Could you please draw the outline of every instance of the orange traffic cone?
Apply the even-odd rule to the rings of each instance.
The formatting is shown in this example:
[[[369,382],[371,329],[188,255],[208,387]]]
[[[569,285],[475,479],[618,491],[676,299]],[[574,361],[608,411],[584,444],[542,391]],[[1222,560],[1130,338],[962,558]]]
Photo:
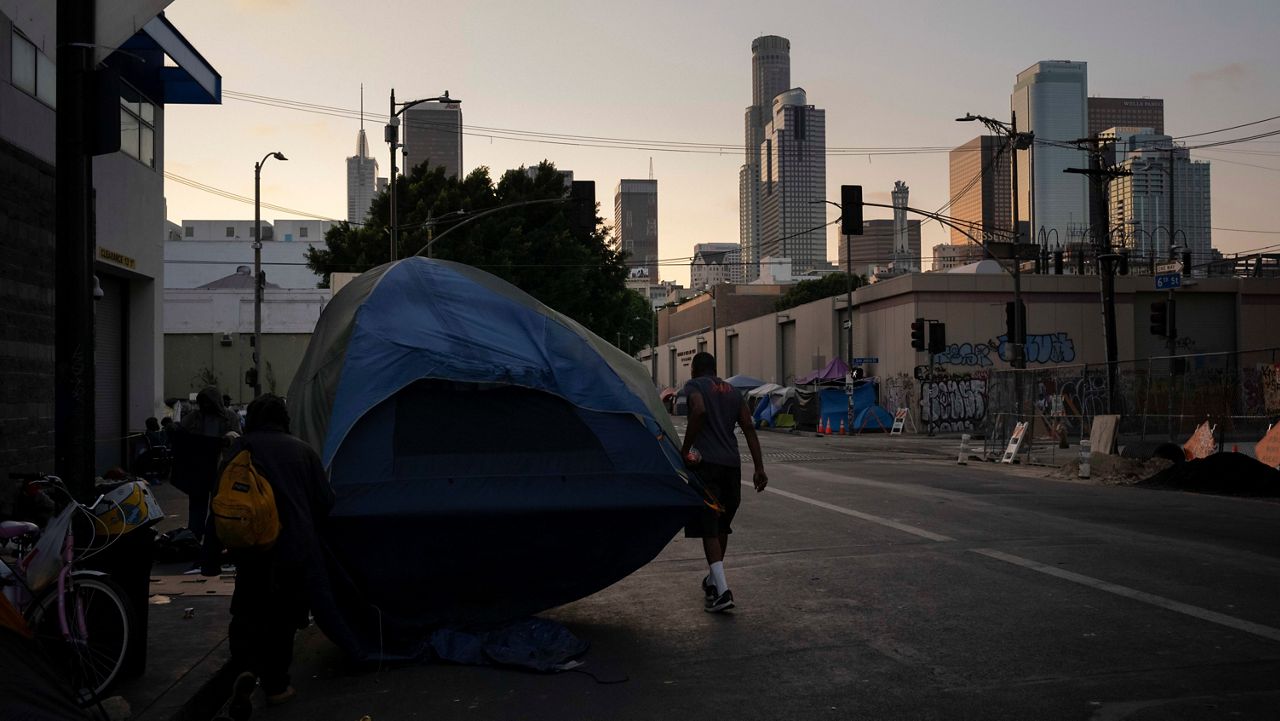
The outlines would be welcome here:
[[[819,433],[825,435],[829,435],[830,431],[829,420],[823,419],[825,420],[820,421],[819,428]]]
[[[846,432],[845,423],[844,419],[841,419],[840,424],[839,431],[839,435],[847,435]]]

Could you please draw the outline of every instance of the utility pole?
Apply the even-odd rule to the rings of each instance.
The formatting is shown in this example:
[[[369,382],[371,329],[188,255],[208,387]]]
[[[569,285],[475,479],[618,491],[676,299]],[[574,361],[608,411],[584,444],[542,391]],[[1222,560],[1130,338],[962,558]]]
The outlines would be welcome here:
[[[400,120],[396,111],[396,105],[394,87],[390,93],[389,121],[384,132],[384,137],[390,148],[389,220],[389,261],[394,262],[398,240],[397,213],[397,177],[396,152],[399,142],[399,130]]]
[[[95,473],[94,276],[93,270],[95,250],[92,201],[92,156],[88,148],[95,46],[95,0],[58,0],[56,10],[57,73],[56,158],[55,282],[54,293],[54,432],[55,470],[76,497],[86,498],[92,491]]]
[[[1063,172],[1087,175],[1089,180],[1091,208],[1095,211],[1091,214],[1098,219],[1100,228],[1095,229],[1095,238],[1101,283],[1108,384],[1108,412],[1114,412],[1116,408],[1118,344],[1115,312],[1114,261],[1120,257],[1112,253],[1109,214],[1106,210],[1107,186],[1114,178],[1132,175],[1130,171],[1111,166],[1104,166],[1104,140],[1095,137],[1074,141],[1077,145],[1089,152],[1090,168],[1066,168]]]

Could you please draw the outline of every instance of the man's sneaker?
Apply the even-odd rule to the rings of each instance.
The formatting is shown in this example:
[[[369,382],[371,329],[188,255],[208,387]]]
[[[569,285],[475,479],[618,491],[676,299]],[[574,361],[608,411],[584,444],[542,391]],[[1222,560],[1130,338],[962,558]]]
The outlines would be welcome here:
[[[234,681],[232,695],[226,707],[225,717],[234,721],[248,721],[252,714],[252,705],[251,696],[257,684],[257,678],[252,672],[242,672]]]
[[[734,608],[733,596],[731,590],[728,590],[713,599],[708,597],[704,610],[710,613],[719,613]]]
[[[717,596],[716,588],[709,575],[708,575],[701,581],[701,586],[704,593],[706,603],[709,604],[715,600]]]

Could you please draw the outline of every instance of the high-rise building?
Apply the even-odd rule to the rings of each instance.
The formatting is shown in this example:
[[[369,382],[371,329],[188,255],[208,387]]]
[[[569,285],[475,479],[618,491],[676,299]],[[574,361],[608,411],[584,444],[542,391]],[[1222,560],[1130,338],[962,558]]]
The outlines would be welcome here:
[[[368,141],[363,126],[358,132],[356,150],[356,155],[346,158],[347,170],[347,222],[353,224],[362,224],[374,199],[379,191],[378,165],[377,160],[369,155]]]
[[[1134,129],[1113,128],[1102,131],[1117,138],[1116,153],[1120,167],[1132,174],[1114,179],[1109,186],[1109,209],[1112,227],[1139,258],[1150,258],[1153,253],[1158,261],[1172,259],[1168,238],[1174,238],[1174,245],[1192,253],[1193,265],[1202,267],[1212,261],[1210,167],[1207,162],[1192,162],[1188,149],[1176,147],[1172,138],[1148,128]]]
[[[404,156],[404,174],[409,175],[414,167],[424,162],[429,162],[431,167],[444,166],[446,176],[461,176],[463,167],[462,114],[460,103],[423,103],[404,112],[403,152]]]
[[[915,219],[907,220],[905,225],[906,237],[905,249],[895,253],[895,245],[898,240],[898,228],[893,220],[875,219],[864,221],[863,235],[853,236],[840,236],[838,251],[838,272],[844,272],[851,267],[853,274],[870,276],[880,269],[886,269],[896,263],[898,269],[919,268],[921,256],[921,221]],[[846,248],[851,257],[846,256]]]
[[[965,231],[950,227],[950,242],[955,245],[973,244],[974,240],[966,236],[966,231],[978,240],[984,240],[983,233],[1006,232],[1011,228],[1012,193],[1010,183],[1010,152],[999,152],[1006,140],[997,136],[985,135],[975,138],[952,150],[949,155],[950,175],[950,206],[947,213],[961,222],[956,223]]]
[[[615,194],[614,205],[615,212],[614,221],[615,236],[619,249],[627,254],[626,263],[633,268],[644,268],[651,283],[659,283],[658,254],[658,228],[657,183],[656,179],[624,179],[619,181]]]
[[[792,259],[794,274],[801,274],[826,263],[826,207],[823,203],[826,189],[825,111],[807,103],[806,91],[795,87],[774,97],[772,115],[764,130],[764,139],[759,148],[759,178],[760,256],[785,257]]]
[[[1037,141],[1032,149],[1018,151],[1019,218],[1025,230],[1022,240],[1064,245],[1079,239],[1089,223],[1087,183],[1084,175],[1064,173],[1066,168],[1088,168],[1088,158],[1084,151],[1049,143],[1067,142],[1086,137],[1088,108],[1087,97],[1087,63],[1071,61],[1040,61],[1018,74],[1011,98],[1011,109],[1015,113],[1018,131],[1032,131]]]
[[[758,264],[762,256],[761,245],[760,191],[761,187],[760,148],[765,139],[765,127],[772,118],[774,97],[790,88],[790,41],[779,36],[767,35],[752,40],[752,104],[746,109],[744,123],[744,138],[745,158],[739,174],[740,218],[740,243],[747,281],[754,280],[759,273]]]
[[[713,285],[734,282],[733,266],[729,262],[736,263],[739,256],[739,244],[727,243],[703,243],[694,245],[694,254],[690,266],[690,288],[696,290],[704,290]],[[731,253],[734,257],[731,262]]]
[[[1116,127],[1125,127],[1148,128],[1159,134],[1164,132],[1164,100],[1156,98],[1115,98],[1091,97],[1087,99],[1088,107],[1088,121],[1087,132],[1089,137],[1094,137],[1105,130]]]

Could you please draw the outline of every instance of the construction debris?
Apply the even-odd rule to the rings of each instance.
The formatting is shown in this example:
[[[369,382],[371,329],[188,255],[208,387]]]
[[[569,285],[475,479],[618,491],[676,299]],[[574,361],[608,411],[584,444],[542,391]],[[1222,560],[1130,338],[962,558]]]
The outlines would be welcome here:
[[[1174,465],[1142,481],[1138,485],[1146,487],[1159,487],[1225,495],[1264,497],[1280,497],[1280,471],[1268,466],[1245,454],[1230,452],[1214,453],[1208,457]]]

